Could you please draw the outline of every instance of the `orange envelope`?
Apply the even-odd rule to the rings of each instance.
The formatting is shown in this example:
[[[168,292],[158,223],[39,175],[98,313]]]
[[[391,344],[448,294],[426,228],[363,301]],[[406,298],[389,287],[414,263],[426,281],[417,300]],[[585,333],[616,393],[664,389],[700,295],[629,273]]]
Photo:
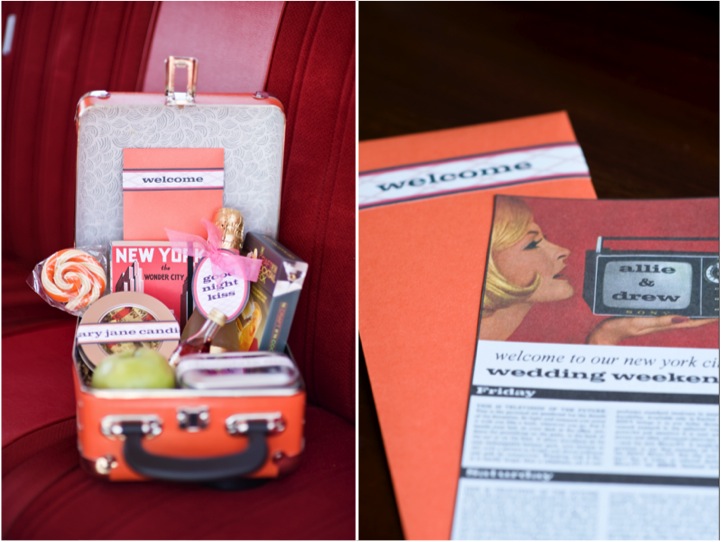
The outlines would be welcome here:
[[[446,539],[450,537],[469,387],[476,343],[476,336],[494,194],[508,194],[568,198],[595,198],[588,169],[566,114],[561,112],[527,118],[363,142],[359,145],[359,330],[406,539]]]
[[[224,170],[224,148],[128,148],[123,150],[123,240],[167,240],[165,228],[191,233],[205,238],[207,233],[201,219],[212,220],[214,214],[223,204]]]

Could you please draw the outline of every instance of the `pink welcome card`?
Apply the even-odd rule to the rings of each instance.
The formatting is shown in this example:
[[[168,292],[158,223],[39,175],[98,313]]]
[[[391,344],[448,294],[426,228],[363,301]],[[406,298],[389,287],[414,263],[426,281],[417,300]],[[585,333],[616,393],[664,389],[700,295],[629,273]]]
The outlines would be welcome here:
[[[200,220],[209,220],[223,204],[224,170],[224,148],[155,148],[132,149],[123,149],[123,239],[128,240],[166,240],[165,227],[205,237],[206,232]]]

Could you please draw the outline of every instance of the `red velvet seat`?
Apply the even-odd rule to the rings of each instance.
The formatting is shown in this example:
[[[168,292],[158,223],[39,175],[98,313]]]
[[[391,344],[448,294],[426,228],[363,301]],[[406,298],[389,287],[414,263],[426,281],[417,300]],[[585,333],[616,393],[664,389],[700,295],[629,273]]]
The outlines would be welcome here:
[[[72,118],[78,97],[90,90],[140,91],[160,4],[155,2],[3,2],[3,28],[10,13],[17,16],[12,51],[3,57],[3,266],[2,425],[3,465],[3,538],[14,539],[349,539],[355,537],[354,314],[355,110],[354,4],[301,2],[284,4],[270,63],[266,89],[284,103],[288,120],[279,240],[310,263],[310,271],[295,318],[290,344],[306,381],[309,403],[306,422],[306,447],[300,468],[289,476],[246,491],[220,491],[206,487],[157,482],[112,484],[92,478],[80,468],[75,443],[75,424],[70,357],[75,319],[46,305],[24,283],[33,265],[53,252],[72,245],[74,233],[75,131]]]

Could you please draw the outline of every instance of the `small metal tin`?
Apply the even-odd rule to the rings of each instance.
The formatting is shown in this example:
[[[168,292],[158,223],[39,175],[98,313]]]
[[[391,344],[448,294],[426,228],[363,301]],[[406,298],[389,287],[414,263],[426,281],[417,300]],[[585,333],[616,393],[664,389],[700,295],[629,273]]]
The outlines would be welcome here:
[[[293,361],[283,354],[266,352],[227,352],[216,354],[200,354],[190,355],[182,358],[176,370],[177,379],[181,387],[202,390],[233,389],[262,389],[295,388],[301,385],[300,375]]]

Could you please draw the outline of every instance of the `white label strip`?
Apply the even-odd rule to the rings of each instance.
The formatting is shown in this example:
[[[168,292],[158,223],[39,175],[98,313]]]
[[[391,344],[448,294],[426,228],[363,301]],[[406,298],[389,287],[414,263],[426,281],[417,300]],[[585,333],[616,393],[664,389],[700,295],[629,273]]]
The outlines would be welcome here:
[[[122,176],[123,190],[165,190],[180,189],[184,190],[193,189],[222,189],[224,185],[224,170],[166,170],[162,171],[156,170],[124,170]]]
[[[397,169],[360,173],[358,199],[360,208],[460,192],[546,179],[589,176],[588,168],[580,146],[574,142],[547,146],[528,148],[469,157],[463,159],[414,165]]]
[[[92,344],[122,342],[151,341],[178,340],[180,336],[180,330],[178,322],[160,321],[151,321],[149,322],[132,322],[112,323],[82,324],[78,326],[76,339],[78,344]]]
[[[476,392],[481,395],[511,395],[515,392],[493,392],[499,389],[523,390],[528,389],[544,389],[629,392],[708,394],[718,395],[719,391],[719,353],[715,349],[636,346],[619,346],[488,341],[478,341],[472,383],[477,388]]]

